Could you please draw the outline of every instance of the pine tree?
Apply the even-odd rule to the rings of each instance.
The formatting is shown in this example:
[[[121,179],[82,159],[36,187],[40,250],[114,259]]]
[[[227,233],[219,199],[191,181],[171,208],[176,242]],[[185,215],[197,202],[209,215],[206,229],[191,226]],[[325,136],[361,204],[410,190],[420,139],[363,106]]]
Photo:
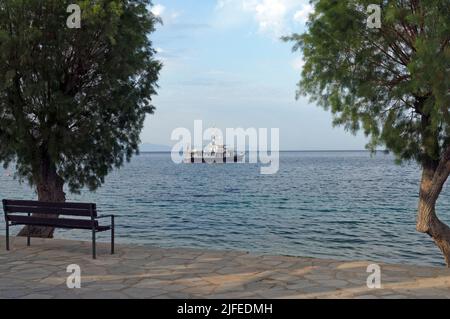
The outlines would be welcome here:
[[[437,217],[435,205],[450,172],[450,0],[401,0],[385,1],[363,0],[314,0],[315,12],[310,16],[306,31],[302,34],[294,34],[284,39],[295,43],[294,50],[302,51],[305,62],[298,93],[310,96],[312,100],[334,114],[334,125],[344,125],[351,133],[361,130],[370,138],[369,149],[374,150],[382,145],[394,153],[398,161],[416,161],[421,165],[422,171],[417,219],[417,230],[431,236],[444,255],[446,262],[450,267],[450,228]],[[381,28],[367,28],[367,19],[371,12],[367,13],[367,7],[373,3],[381,6]]]
[[[67,21],[70,15],[67,9],[72,0],[1,0],[0,5],[0,160],[6,168],[14,162],[17,177],[35,187],[40,201],[57,202],[65,201],[64,185],[72,192],[78,192],[85,187],[93,191],[100,186],[109,172],[115,167],[120,167],[138,151],[139,137],[146,114],[155,112],[150,98],[156,94],[157,82],[161,64],[154,58],[155,52],[149,37],[160,20],[149,12],[150,0],[88,0],[76,1],[81,10],[81,28],[68,28]],[[53,237],[53,228],[30,227],[30,235],[37,237]],[[23,228],[21,235],[26,234],[27,230]]]

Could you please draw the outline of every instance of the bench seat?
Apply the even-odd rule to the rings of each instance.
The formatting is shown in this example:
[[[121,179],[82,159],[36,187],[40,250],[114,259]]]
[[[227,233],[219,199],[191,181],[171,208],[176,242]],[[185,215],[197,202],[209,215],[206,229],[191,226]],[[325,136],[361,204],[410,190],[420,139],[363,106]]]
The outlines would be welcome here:
[[[89,230],[93,228],[93,222],[89,220],[70,219],[64,218],[43,218],[39,217],[10,215],[9,219],[12,223],[12,225],[22,225],[43,226],[59,228],[70,229],[84,229]],[[98,233],[99,232],[110,230],[112,228],[109,226],[99,226],[98,221],[94,221],[94,227]]]

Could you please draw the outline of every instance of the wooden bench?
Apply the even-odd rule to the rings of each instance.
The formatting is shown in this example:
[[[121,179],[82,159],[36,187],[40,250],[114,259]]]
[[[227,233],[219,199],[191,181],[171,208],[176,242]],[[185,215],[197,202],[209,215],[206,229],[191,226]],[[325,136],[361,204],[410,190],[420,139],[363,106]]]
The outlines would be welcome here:
[[[6,228],[6,249],[9,250],[9,227],[21,225],[24,226],[39,226],[68,229],[92,230],[92,255],[95,260],[96,257],[96,233],[111,230],[111,254],[114,254],[114,215],[109,215],[97,216],[96,204],[88,203],[52,203],[35,201],[9,200],[3,199],[3,208],[5,216]],[[104,218],[111,218],[111,225],[100,226],[98,220]],[[27,237],[27,245],[30,246],[31,240],[29,234]],[[61,215],[64,218],[56,218]]]

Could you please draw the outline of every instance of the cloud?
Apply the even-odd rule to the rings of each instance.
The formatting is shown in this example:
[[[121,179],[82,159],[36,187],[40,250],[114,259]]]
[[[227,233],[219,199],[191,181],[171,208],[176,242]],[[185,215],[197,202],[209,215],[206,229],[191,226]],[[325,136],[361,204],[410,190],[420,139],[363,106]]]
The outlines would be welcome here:
[[[155,16],[160,17],[161,17],[163,13],[164,13],[166,9],[165,6],[164,6],[160,4],[155,4],[151,9],[151,11]]]
[[[307,22],[309,15],[314,12],[314,8],[313,6],[309,4],[304,4],[306,5],[303,5],[302,9],[297,11],[294,15],[294,19],[296,22],[303,23]]]
[[[253,12],[254,16],[257,21],[261,32],[267,32],[272,33],[277,36],[282,34],[286,31],[286,27],[284,22],[288,9],[288,1],[278,0],[264,0],[260,1],[252,0],[244,1],[244,9]]]
[[[150,7],[150,12],[155,16],[162,19],[164,27],[171,25],[176,24],[181,16],[182,16],[182,12],[167,8],[167,7],[161,4],[156,4]]]
[[[305,62],[302,57],[297,57],[292,63],[292,67],[297,71],[302,71],[305,64]]]
[[[219,17],[224,21],[220,21],[221,25],[227,25],[235,26],[237,22],[243,24],[245,20],[251,19],[256,22],[260,33],[272,36],[277,38],[286,34],[291,33],[291,28],[295,26],[292,22],[297,21],[302,21],[303,17],[307,17],[313,8],[306,0],[217,0],[216,11],[223,13]]]
[[[218,0],[216,8],[220,10],[221,9],[225,8],[231,1],[227,0]]]
[[[210,25],[206,23],[186,22],[184,23],[172,23],[169,27],[173,30],[187,31],[191,30],[195,30],[210,29],[211,27]]]
[[[182,14],[179,12],[173,12],[170,16],[172,20],[174,20],[178,19],[178,17]]]

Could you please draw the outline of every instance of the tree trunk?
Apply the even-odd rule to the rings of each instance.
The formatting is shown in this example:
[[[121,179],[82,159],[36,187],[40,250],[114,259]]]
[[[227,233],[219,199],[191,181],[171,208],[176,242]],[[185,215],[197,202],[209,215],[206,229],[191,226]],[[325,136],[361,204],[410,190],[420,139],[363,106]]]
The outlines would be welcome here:
[[[444,158],[440,161],[439,165],[427,164],[423,166],[422,181],[421,179],[419,203],[416,228],[420,232],[428,234],[432,238],[443,254],[447,265],[450,269],[450,228],[437,217],[435,209],[436,203],[443,186],[449,175],[449,162]]]
[[[36,179],[36,185],[39,201],[48,202],[65,202],[66,198],[63,189],[64,185],[64,181],[57,173],[55,165],[48,160],[43,160],[39,169],[39,175]],[[19,232],[18,236],[27,236],[29,232],[31,237],[44,238],[53,238],[54,228],[50,227],[34,226],[26,226]],[[58,216],[41,214],[33,214],[33,216],[51,218],[58,218]]]

